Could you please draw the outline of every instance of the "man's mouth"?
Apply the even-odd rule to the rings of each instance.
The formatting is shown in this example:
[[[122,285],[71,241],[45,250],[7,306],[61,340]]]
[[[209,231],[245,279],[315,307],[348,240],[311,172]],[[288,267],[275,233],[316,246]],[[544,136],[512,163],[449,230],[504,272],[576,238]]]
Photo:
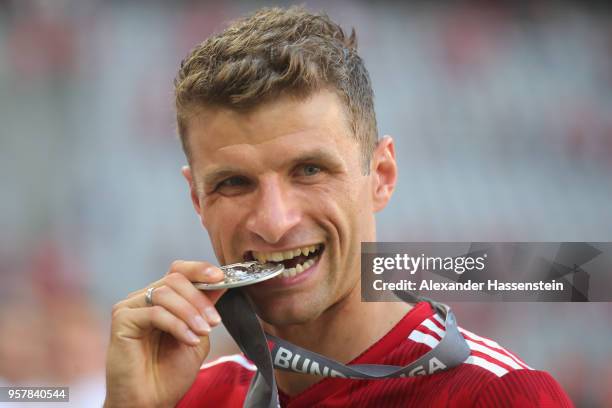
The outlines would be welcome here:
[[[311,267],[318,259],[324,248],[324,244],[320,244],[310,245],[283,251],[266,252],[252,251],[248,251],[245,255],[245,260],[256,260],[261,263],[271,263],[275,264],[282,263],[285,268],[281,275],[277,277],[289,278],[301,273]]]

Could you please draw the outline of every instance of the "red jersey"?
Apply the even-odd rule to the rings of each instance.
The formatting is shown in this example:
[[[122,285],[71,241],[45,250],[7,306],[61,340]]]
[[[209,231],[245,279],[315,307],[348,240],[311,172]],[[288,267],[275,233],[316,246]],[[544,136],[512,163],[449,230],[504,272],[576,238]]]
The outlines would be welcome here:
[[[532,369],[515,355],[495,342],[459,328],[470,348],[472,354],[461,364],[451,369],[423,376],[377,380],[364,380],[325,378],[297,395],[290,397],[279,390],[280,406],[289,408],[332,407],[503,407],[573,407],[572,403],[560,386],[548,373]],[[387,334],[349,364],[382,364],[400,366],[407,365],[436,346],[444,334],[444,323],[427,302],[420,302]],[[194,407],[241,407],[256,368],[240,354],[221,358],[203,366],[195,382],[177,406],[181,408]]]

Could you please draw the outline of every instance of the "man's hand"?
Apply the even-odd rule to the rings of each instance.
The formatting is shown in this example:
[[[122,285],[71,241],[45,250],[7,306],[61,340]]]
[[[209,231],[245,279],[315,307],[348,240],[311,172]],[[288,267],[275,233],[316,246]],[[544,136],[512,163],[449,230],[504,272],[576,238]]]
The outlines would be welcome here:
[[[114,306],[112,316],[111,335],[107,358],[106,379],[107,384],[105,407],[173,407],[187,391],[195,379],[200,367],[210,350],[209,336],[210,327],[219,324],[221,319],[213,306],[225,290],[203,292],[195,288],[191,282],[214,283],[223,280],[223,271],[208,262],[175,261],[165,277],[141,290],[134,292]],[[153,306],[146,305],[145,294],[149,287],[155,287],[152,294]]]

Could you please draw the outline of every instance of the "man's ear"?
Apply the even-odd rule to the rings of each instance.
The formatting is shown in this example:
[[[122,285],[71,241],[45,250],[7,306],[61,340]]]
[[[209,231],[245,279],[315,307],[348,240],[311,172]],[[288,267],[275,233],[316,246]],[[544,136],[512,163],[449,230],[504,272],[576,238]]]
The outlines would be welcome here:
[[[190,191],[191,199],[195,210],[201,219],[201,209],[200,205],[199,198],[193,177],[189,166],[182,166],[182,173],[186,180],[187,180]]]
[[[373,182],[372,187],[374,209],[375,213],[385,208],[390,199],[395,187],[397,179],[397,166],[395,158],[395,151],[393,139],[389,136],[384,136],[378,143],[371,160],[371,173]]]

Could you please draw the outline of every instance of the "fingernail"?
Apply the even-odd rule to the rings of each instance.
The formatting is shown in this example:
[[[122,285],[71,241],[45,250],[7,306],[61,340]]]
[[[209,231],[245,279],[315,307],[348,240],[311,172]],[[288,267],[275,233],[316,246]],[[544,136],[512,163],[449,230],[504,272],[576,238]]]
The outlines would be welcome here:
[[[206,277],[211,278],[217,276],[217,271],[215,268],[211,267],[207,267],[203,272]]]
[[[205,313],[209,321],[214,324],[217,324],[221,322],[221,319],[219,315],[216,310],[212,307],[209,307],[205,309]]]
[[[197,344],[200,343],[200,340],[198,336],[190,330],[188,329],[187,328],[186,334],[188,338],[189,342]]]
[[[201,332],[205,332],[208,333],[211,331],[210,327],[201,316],[198,315],[194,317],[194,325],[197,330]]]

